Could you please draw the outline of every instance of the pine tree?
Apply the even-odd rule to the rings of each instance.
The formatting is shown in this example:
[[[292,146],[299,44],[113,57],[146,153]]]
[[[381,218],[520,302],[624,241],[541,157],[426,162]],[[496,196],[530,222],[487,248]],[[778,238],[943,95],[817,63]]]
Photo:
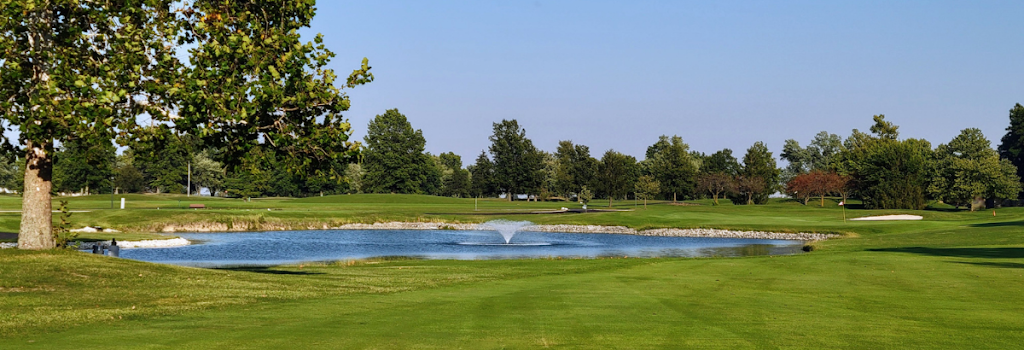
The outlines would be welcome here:
[[[1018,177],[1024,180],[1024,106],[1018,103],[1011,109],[1009,114],[1010,124],[1006,129],[1007,133],[1002,137],[1001,142],[998,148],[999,156],[1004,159],[1008,159],[1015,168]],[[1018,199],[1024,199],[1024,192],[1018,193]]]

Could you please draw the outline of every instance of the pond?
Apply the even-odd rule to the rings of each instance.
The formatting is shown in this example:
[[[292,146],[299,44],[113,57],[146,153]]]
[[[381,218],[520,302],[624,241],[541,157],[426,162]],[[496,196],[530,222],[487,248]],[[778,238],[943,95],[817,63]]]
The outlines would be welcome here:
[[[169,248],[127,249],[121,251],[121,258],[199,267],[261,266],[383,257],[405,257],[423,259],[457,259],[462,260],[497,259],[632,257],[722,257],[795,254],[801,251],[802,241],[722,238],[660,237],[632,235],[526,232],[518,232],[509,245],[496,231],[412,230],[311,230],[232,233],[196,233],[179,235],[196,243],[189,246]]]

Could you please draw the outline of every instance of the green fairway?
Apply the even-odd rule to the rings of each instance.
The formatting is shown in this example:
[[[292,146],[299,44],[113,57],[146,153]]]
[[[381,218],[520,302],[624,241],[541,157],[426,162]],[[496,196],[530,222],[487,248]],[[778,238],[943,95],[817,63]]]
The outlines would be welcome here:
[[[893,211],[847,210],[850,217],[897,213],[922,214],[924,222],[843,222],[840,207],[819,208],[782,200],[766,206],[675,206],[662,203],[630,212],[546,215],[472,215],[472,200],[414,196],[338,196],[318,198],[253,200],[271,209],[264,222],[410,220],[484,221],[499,216],[543,223],[619,224],[634,227],[716,227],[848,233],[845,238],[817,243],[814,252],[792,256],[732,258],[463,261],[379,260],[228,270],[195,269],[115,259],[71,252],[0,251],[0,346],[6,348],[377,348],[751,348],[921,348],[1018,348],[1024,339],[1024,251],[1024,211],[1020,207],[973,213],[953,210]],[[178,210],[168,216],[154,209],[92,211],[73,218],[113,223],[129,219],[131,212],[145,212],[149,223],[187,215],[244,215],[244,209]],[[481,208],[491,211],[568,206],[564,203],[528,203],[481,200]],[[236,204],[241,201],[209,199],[210,206]]]

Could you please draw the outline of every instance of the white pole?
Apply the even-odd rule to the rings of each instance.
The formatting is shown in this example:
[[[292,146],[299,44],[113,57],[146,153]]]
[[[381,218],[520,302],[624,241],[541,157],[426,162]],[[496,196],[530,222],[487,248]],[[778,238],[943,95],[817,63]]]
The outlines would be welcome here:
[[[191,164],[189,160],[188,165],[188,176],[187,193],[187,197],[190,197],[191,191]]]
[[[120,209],[125,209],[125,198],[122,197],[121,200]]]

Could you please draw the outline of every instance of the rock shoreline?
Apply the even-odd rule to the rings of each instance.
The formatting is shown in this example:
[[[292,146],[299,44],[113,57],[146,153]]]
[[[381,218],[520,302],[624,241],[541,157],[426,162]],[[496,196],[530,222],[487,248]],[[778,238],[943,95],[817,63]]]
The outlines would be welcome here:
[[[644,230],[640,231],[623,226],[577,225],[530,225],[523,227],[521,231],[544,232],[588,233],[623,234],[650,236],[675,237],[739,238],[756,239],[814,241],[818,241],[841,237],[842,235],[813,233],[785,233],[758,231],[741,231],[697,228],[693,229],[685,229],[669,228]],[[384,223],[364,224],[359,223],[342,225],[333,229],[358,230],[473,230],[482,229],[483,224],[465,224],[414,222],[388,222]]]
[[[173,239],[159,240],[122,241],[118,241],[118,246],[123,249],[150,248],[159,248],[178,247],[190,245],[192,243],[186,239],[178,237]],[[78,249],[90,250],[97,245],[109,246],[112,241],[99,241],[97,242],[80,242]],[[16,248],[18,243],[0,243],[0,249]]]

